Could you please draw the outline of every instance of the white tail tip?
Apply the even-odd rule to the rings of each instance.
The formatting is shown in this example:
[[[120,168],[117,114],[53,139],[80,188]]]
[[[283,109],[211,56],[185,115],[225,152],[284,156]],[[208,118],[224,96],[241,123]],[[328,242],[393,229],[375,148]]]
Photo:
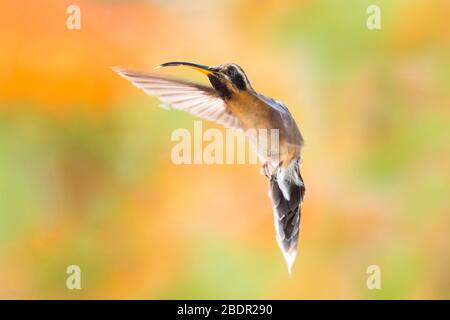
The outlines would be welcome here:
[[[296,250],[294,249],[292,249],[287,252],[283,252],[283,255],[287,264],[288,268],[289,275],[291,278],[292,274],[292,268],[296,258]]]

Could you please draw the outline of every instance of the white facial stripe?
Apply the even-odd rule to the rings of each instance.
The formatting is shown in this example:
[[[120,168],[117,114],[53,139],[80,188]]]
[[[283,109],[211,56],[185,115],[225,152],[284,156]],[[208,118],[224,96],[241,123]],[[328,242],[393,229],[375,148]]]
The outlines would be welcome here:
[[[247,88],[251,88],[250,82],[249,81],[245,73],[241,67],[239,65],[232,63],[233,64],[229,64],[234,67],[235,67],[236,71],[241,75],[244,80],[244,81],[246,84]]]

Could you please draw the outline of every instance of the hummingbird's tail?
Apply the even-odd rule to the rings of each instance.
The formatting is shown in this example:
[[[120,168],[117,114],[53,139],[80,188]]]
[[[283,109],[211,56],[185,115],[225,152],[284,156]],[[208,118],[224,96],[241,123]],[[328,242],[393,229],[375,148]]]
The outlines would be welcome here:
[[[289,274],[291,274],[291,270],[296,257],[298,239],[299,235],[301,212],[301,205],[305,192],[305,187],[299,168],[300,159],[294,159],[287,168],[279,168],[274,171],[270,179],[270,188],[269,195],[271,198],[274,211],[274,222],[276,233],[277,241],[287,263]]]

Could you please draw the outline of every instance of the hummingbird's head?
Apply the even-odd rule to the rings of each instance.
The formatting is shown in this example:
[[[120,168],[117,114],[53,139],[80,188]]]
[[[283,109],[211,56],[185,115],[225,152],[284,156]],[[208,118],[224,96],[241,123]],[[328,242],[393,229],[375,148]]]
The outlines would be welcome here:
[[[251,90],[252,88],[248,79],[245,73],[241,67],[236,64],[232,63],[222,64],[216,67],[212,67],[216,72],[211,75],[216,77],[223,83],[227,85],[228,87],[234,91],[240,91]]]
[[[254,91],[245,73],[241,67],[233,63],[229,63],[211,67],[187,62],[169,62],[160,65],[159,67],[174,66],[181,66],[181,65],[190,67],[207,75],[211,84],[224,99],[230,99],[233,95],[242,91]]]

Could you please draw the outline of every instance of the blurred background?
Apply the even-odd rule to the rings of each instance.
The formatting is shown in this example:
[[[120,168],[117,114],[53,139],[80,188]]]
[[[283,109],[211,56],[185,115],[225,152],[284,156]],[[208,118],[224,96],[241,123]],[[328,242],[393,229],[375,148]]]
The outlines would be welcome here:
[[[80,1],[46,0],[22,2],[1,0],[0,11],[0,298],[49,299],[113,298],[172,299],[366,299],[450,298],[450,89],[450,1],[367,0],[162,1]],[[179,127],[192,130],[194,117],[180,112],[161,109],[157,100],[144,94],[108,69],[115,64],[147,70],[172,59],[212,65],[234,61],[244,68],[256,90],[287,103],[305,136],[303,175],[307,185],[298,255],[291,279],[275,240],[272,209],[267,194],[267,182],[256,165],[174,165],[171,161],[171,132]],[[371,3],[381,6],[382,30],[368,30],[366,9]],[[67,265],[80,265],[82,290],[66,290]],[[81,30],[70,30],[66,28],[67,7],[73,3],[81,7]],[[381,269],[382,290],[367,290],[367,266],[378,265]],[[206,82],[202,75],[184,68],[157,71],[163,74]],[[204,127],[218,127],[205,121]]]

